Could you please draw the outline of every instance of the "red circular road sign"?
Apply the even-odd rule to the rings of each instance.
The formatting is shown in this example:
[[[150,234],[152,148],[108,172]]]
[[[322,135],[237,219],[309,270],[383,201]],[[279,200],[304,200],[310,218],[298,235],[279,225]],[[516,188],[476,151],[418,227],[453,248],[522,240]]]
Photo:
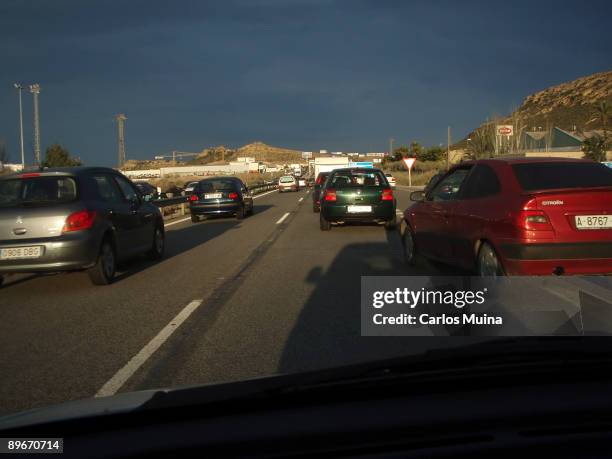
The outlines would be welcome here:
[[[511,135],[512,133],[512,128],[506,127],[502,127],[498,129],[498,134],[501,135]]]

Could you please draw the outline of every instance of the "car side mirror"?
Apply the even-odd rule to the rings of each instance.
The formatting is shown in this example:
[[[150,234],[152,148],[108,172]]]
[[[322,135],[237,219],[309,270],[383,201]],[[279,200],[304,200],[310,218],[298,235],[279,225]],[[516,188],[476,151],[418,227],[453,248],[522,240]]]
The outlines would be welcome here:
[[[144,201],[146,201],[147,202],[151,200],[151,195],[144,195],[143,197]]]
[[[410,199],[411,201],[420,202],[425,200],[425,192],[423,191],[415,191],[410,194]]]

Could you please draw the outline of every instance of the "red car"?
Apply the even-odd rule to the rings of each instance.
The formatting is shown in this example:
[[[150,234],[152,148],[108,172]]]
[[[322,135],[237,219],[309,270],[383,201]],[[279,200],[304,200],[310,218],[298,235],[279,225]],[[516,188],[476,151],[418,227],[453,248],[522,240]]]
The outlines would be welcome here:
[[[612,170],[602,164],[586,160],[553,158],[499,158],[464,162],[452,168],[427,192],[413,192],[410,199],[416,203],[405,210],[401,228],[406,261],[413,264],[417,253],[429,258],[468,269],[474,269],[481,275],[612,274]]]

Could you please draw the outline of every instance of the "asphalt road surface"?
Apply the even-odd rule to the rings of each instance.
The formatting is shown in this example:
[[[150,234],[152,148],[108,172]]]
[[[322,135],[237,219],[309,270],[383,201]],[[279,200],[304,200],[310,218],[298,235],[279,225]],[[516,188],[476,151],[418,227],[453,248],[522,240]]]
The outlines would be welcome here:
[[[411,269],[403,265],[399,233],[386,231],[382,226],[357,226],[335,227],[329,232],[319,231],[318,214],[313,214],[309,190],[296,193],[269,193],[257,197],[254,216],[238,221],[232,218],[210,220],[194,224],[189,220],[167,223],[167,256],[159,263],[137,260],[123,267],[117,281],[109,287],[93,287],[85,273],[10,277],[0,291],[0,413],[4,414],[64,401],[134,390],[235,380],[258,376],[305,371],[416,352],[432,344],[427,339],[360,337],[359,303],[361,275],[410,275],[453,274],[449,268],[435,267],[425,262]],[[409,192],[397,189],[398,211],[409,205]]]

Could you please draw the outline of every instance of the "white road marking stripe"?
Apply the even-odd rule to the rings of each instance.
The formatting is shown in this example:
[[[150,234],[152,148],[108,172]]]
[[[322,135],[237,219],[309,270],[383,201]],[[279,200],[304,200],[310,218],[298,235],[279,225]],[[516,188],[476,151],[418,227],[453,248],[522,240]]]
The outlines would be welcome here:
[[[304,198],[302,196],[298,201],[298,202],[302,202]]]
[[[285,213],[276,223],[276,224],[280,224],[281,223],[289,216],[289,212]]]
[[[122,368],[95,394],[95,397],[100,397],[109,396],[115,394],[125,383],[149,358],[196,309],[203,302],[202,298],[191,302],[182,310],[147,344]]]
[[[264,193],[253,196],[253,199],[256,199],[272,193],[277,192],[277,190],[274,190]]]
[[[190,220],[190,217],[188,217],[186,218],[171,222],[172,223],[165,223],[164,226],[166,227],[174,225],[185,221]]]

